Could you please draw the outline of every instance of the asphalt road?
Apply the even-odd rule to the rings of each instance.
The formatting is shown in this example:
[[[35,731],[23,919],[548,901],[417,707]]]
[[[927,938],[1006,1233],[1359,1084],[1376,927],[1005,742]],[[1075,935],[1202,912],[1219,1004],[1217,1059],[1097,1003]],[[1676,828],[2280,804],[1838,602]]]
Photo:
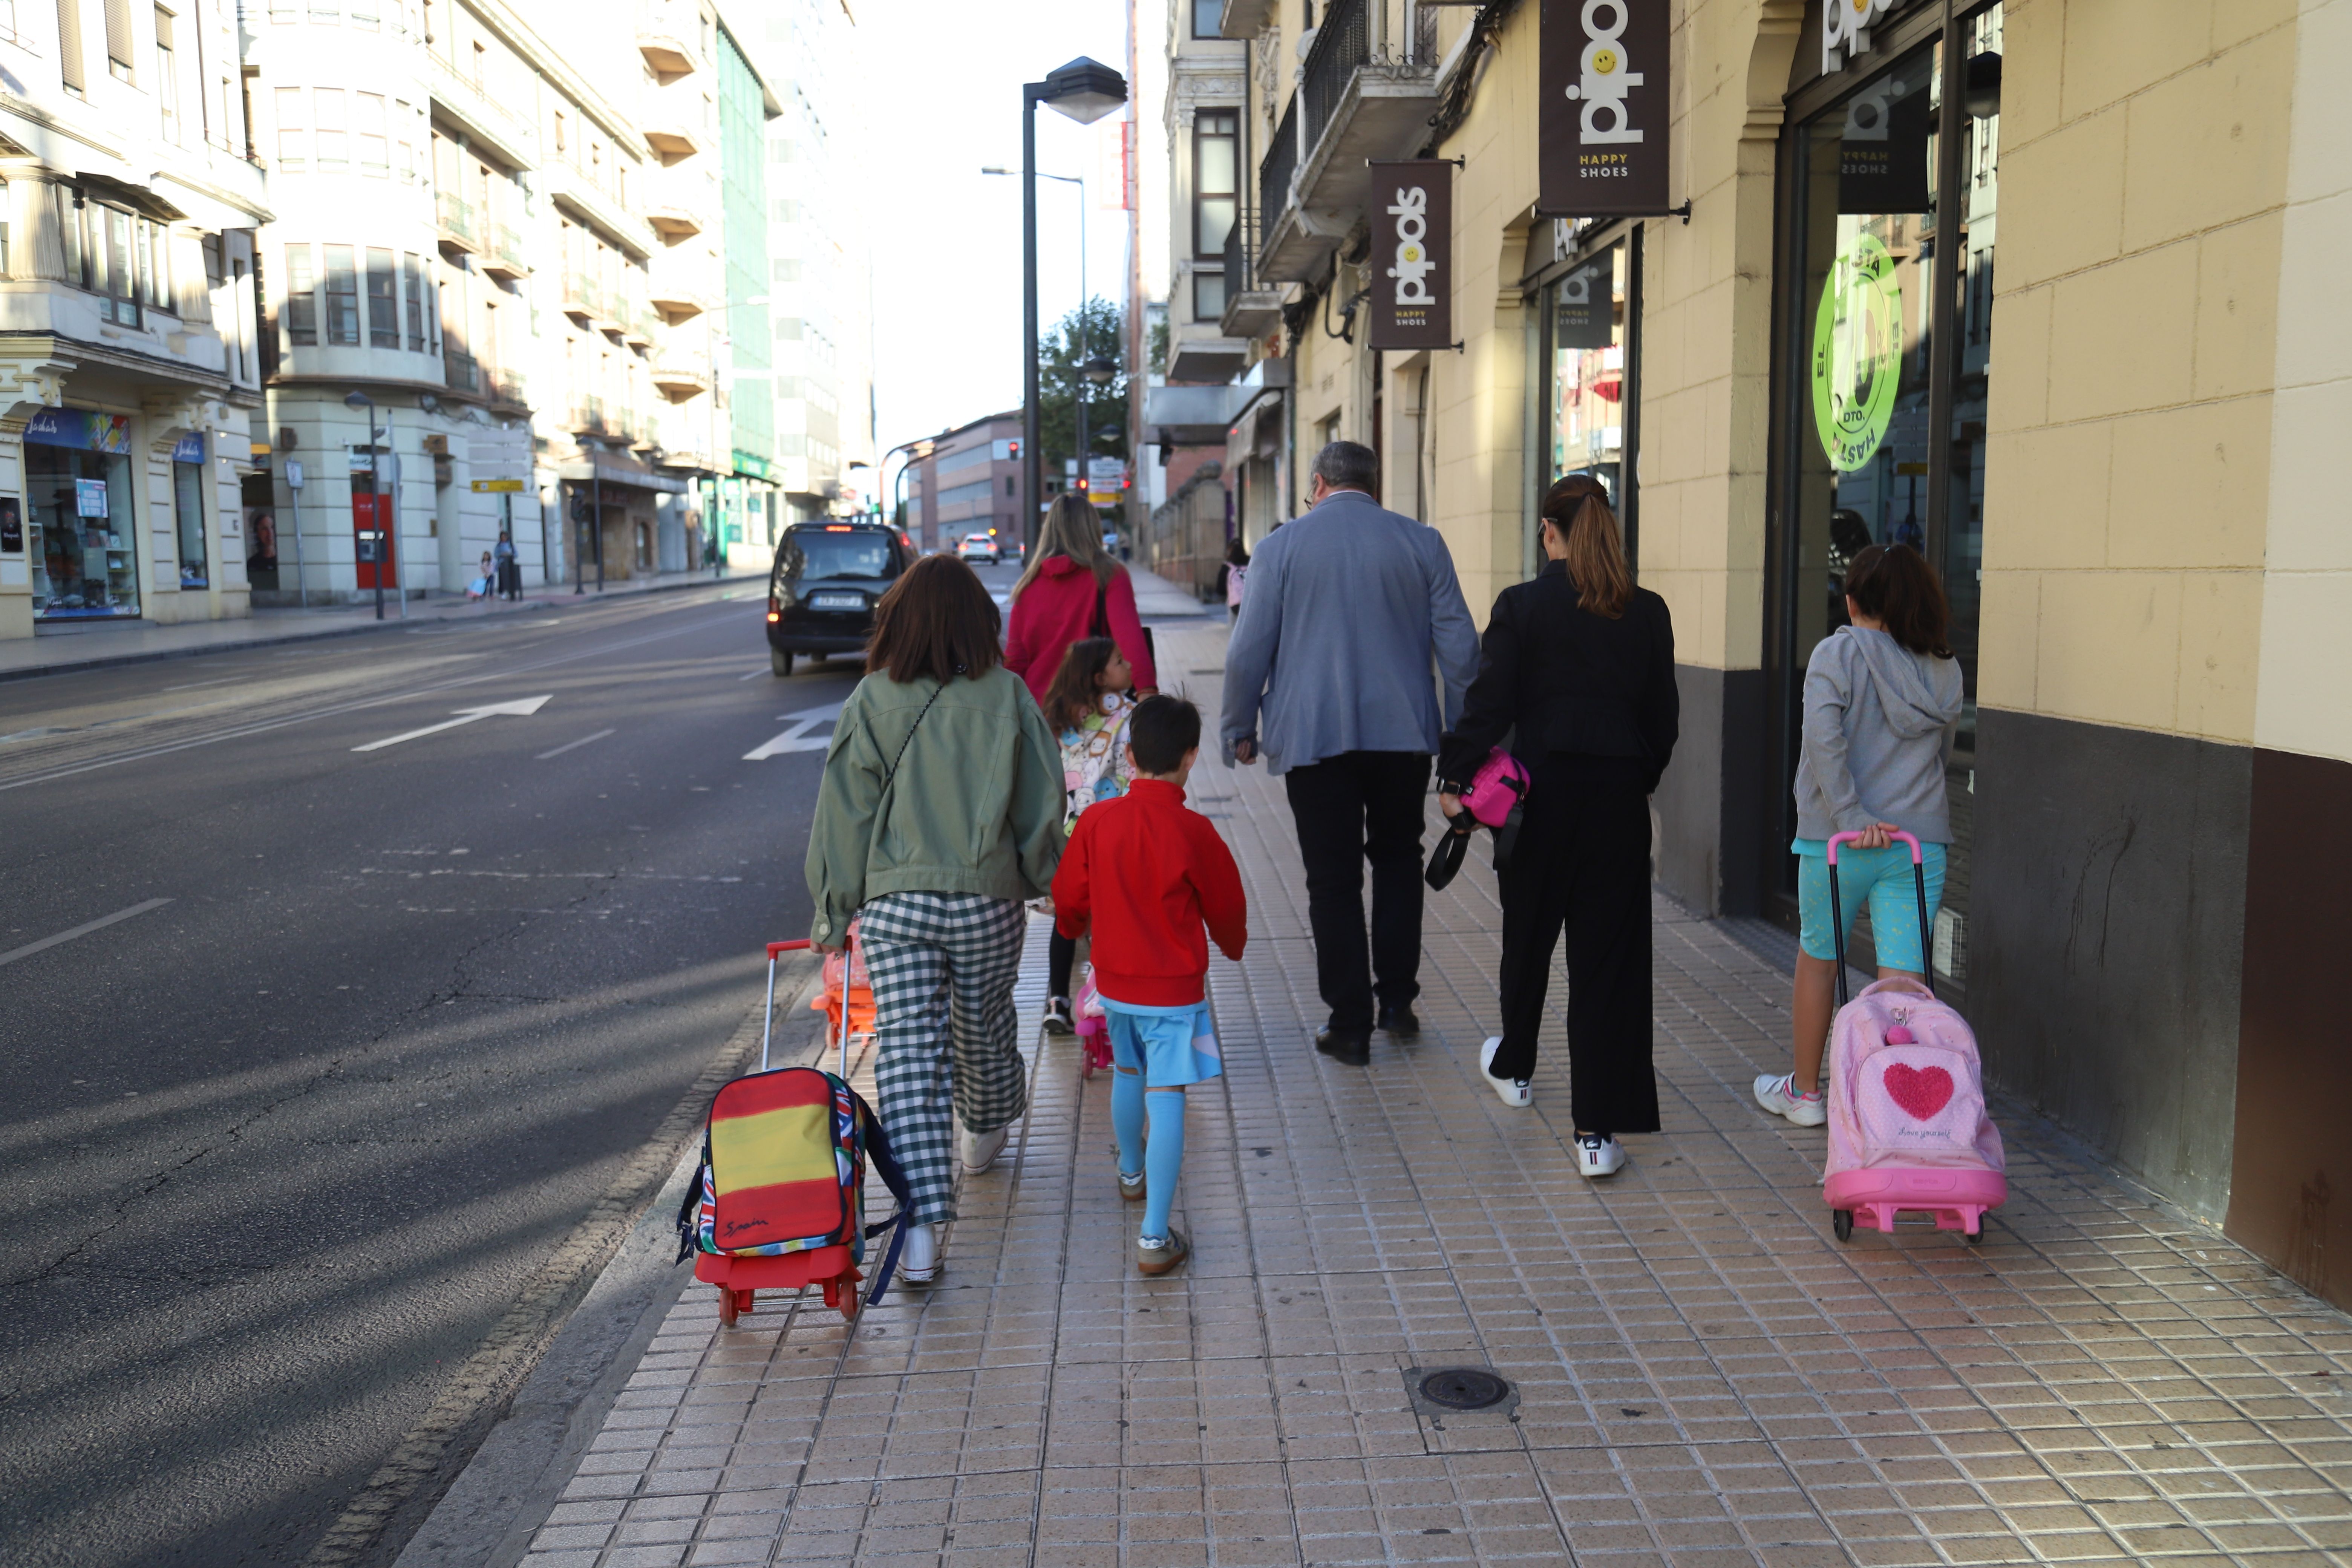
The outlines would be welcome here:
[[[0,1562],[14,1565],[298,1564],[498,1321],[522,1284],[759,1005],[762,941],[806,933],[803,848],[831,715],[856,677],[839,663],[769,674],[756,590],[740,584],[0,684]],[[545,697],[533,712],[495,714],[371,751],[353,750],[487,707]],[[21,950],[120,914],[124,918],[29,952]]]

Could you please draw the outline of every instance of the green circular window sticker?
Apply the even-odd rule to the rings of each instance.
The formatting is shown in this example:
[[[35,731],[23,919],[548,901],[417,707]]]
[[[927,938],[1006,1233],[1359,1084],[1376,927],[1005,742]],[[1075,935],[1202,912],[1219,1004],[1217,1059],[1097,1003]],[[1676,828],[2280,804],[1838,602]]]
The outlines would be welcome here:
[[[1832,468],[1843,473],[1862,468],[1877,450],[1889,426],[1900,383],[1902,351],[1901,292],[1894,258],[1876,237],[1862,233],[1854,237],[1833,263],[1823,284],[1816,316],[1811,364],[1813,401],[1818,432]]]

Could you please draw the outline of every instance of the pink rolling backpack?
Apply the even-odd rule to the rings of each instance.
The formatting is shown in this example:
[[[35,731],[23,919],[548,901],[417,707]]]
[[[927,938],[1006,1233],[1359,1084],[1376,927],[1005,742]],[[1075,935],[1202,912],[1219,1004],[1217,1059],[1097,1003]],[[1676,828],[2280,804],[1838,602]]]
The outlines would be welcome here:
[[[1982,1214],[2006,1201],[2002,1140],[1987,1111],[1977,1046],[1967,1022],[1926,984],[1903,976],[1878,981],[1847,1002],[1843,922],[1834,872],[1838,847],[1859,835],[1834,835],[1828,847],[1841,1008],[1832,1026],[1828,1071],[1829,1098],[1824,1191],[1839,1241],[1848,1240],[1856,1223],[1891,1233],[1898,1211],[1925,1212],[1939,1229],[1958,1229],[1971,1244],[1982,1241]],[[1918,892],[1923,955],[1933,950],[1927,921],[1922,849],[1914,836],[1897,834],[1911,850]]]

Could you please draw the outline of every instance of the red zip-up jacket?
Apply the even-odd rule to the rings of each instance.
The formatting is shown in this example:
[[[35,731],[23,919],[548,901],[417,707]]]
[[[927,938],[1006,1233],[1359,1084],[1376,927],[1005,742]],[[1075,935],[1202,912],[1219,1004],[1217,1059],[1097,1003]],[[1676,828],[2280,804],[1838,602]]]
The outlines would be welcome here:
[[[1125,795],[1090,805],[1079,817],[1051,889],[1060,933],[1074,940],[1090,930],[1097,990],[1107,998],[1140,1006],[1185,1006],[1203,1001],[1208,952],[1202,927],[1229,959],[1239,960],[1246,939],[1244,897],[1234,858],[1210,821],[1186,807],[1182,788],[1168,782],[1139,778]]]
[[[1092,635],[1098,588],[1092,572],[1065,554],[1046,558],[1036,576],[1013,603],[1007,634],[1005,666],[1024,680],[1041,705],[1071,645]],[[1101,588],[1101,602],[1108,631],[1133,670],[1138,689],[1157,689],[1157,674],[1138,614],[1133,584],[1125,566],[1114,563],[1112,578]]]

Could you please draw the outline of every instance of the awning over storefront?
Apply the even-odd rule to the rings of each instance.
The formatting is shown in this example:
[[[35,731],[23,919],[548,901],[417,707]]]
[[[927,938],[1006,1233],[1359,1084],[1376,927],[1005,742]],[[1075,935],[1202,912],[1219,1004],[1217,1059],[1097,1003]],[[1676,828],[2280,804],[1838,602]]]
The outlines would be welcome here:
[[[561,466],[556,469],[559,479],[583,483],[593,480],[668,493],[685,493],[690,487],[686,479],[661,473],[641,463],[621,460],[608,455],[600,458],[593,463],[572,463]]]
[[[1148,439],[1176,445],[1206,445],[1223,441],[1235,414],[1263,389],[1254,385],[1166,385],[1146,389],[1144,418]]]
[[[1228,473],[1237,472],[1241,465],[1254,458],[1271,458],[1278,455],[1283,426],[1284,393],[1276,387],[1253,388],[1254,396],[1237,414],[1226,431],[1224,467]]]

